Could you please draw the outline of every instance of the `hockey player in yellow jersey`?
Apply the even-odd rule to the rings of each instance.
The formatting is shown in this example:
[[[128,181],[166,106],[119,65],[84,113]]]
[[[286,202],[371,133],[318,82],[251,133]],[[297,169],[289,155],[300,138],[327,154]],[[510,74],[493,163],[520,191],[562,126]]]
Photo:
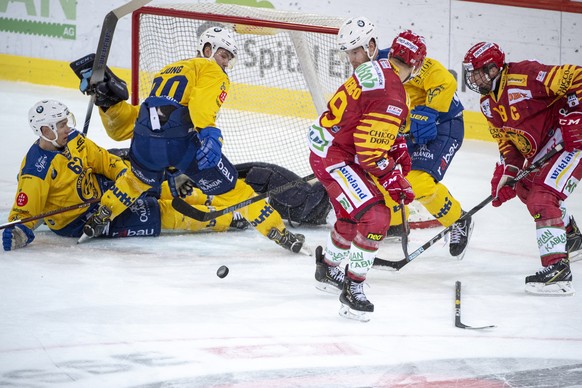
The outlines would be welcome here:
[[[411,184],[417,200],[445,227],[452,226],[449,246],[451,255],[463,259],[473,227],[471,218],[456,222],[464,213],[460,203],[441,182],[455,154],[461,147],[464,136],[463,107],[456,94],[457,82],[451,73],[438,61],[426,56],[427,51],[424,38],[408,29],[400,33],[394,40],[389,50],[380,50],[379,57],[388,57],[392,60],[414,67],[414,71],[410,78],[403,85],[410,99],[410,112],[405,130],[408,148],[412,161],[412,169],[406,178]]]
[[[106,188],[127,171],[128,167],[123,160],[103,149],[74,129],[75,121],[73,115],[64,104],[53,100],[46,100],[36,103],[29,111],[29,122],[33,131],[40,138],[31,147],[24,158],[18,176],[18,188],[13,206],[9,215],[9,221],[23,219],[64,208],[82,204],[101,197]],[[178,229],[196,231],[204,229],[218,231],[228,230],[231,225],[241,225],[230,213],[213,222],[202,223],[186,218],[171,207],[171,196],[159,199],[143,196],[105,228],[103,235],[110,237],[143,236],[157,236],[161,229]],[[69,237],[80,237],[84,224],[97,209],[97,203],[87,206],[48,216],[43,220],[49,228],[58,235]],[[6,251],[24,247],[33,241],[37,220],[7,227],[3,232],[3,246]]]
[[[212,196],[212,207],[224,207],[241,202],[256,195],[252,188],[242,180],[237,179],[237,170],[222,153],[222,131],[216,127],[216,116],[228,94],[230,83],[226,70],[234,64],[238,49],[230,31],[219,27],[212,27],[201,34],[199,48],[200,56],[172,63],[161,69],[154,78],[150,95],[139,107],[134,107],[122,100],[127,96],[113,85],[117,80],[112,75],[92,91],[96,97],[96,104],[101,106],[100,114],[110,136],[117,140],[132,138],[129,154],[132,169],[115,182],[114,186],[104,193],[99,210],[86,224],[84,230],[86,236],[93,237],[101,234],[102,226],[116,217],[135,201],[142,193],[152,188],[158,188],[166,178],[174,196],[186,196],[196,188],[207,196]],[[283,247],[296,253],[300,251],[304,241],[304,236],[287,231],[280,215],[264,199],[240,210],[241,214],[261,233]]]

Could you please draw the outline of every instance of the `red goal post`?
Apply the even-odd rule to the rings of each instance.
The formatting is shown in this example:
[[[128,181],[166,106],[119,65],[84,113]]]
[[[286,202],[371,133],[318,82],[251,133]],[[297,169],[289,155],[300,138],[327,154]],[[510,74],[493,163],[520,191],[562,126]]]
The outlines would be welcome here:
[[[163,66],[178,60],[196,57],[198,48],[198,36],[209,27],[221,25],[234,31],[239,53],[234,67],[228,71],[231,84],[228,96],[217,118],[217,126],[222,129],[225,138],[224,152],[233,163],[262,162],[278,164],[302,176],[311,174],[308,159],[309,153],[306,142],[307,128],[325,108],[328,100],[342,83],[352,74],[351,65],[337,47],[336,35],[344,19],[334,17],[227,4],[198,3],[194,4],[164,4],[154,7],[143,7],[132,14],[132,103],[137,104],[148,96],[153,77]]]

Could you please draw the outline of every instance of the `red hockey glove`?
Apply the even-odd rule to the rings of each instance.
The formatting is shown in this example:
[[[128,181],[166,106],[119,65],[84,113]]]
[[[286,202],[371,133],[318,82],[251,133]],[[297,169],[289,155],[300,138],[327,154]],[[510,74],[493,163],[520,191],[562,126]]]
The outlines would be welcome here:
[[[516,193],[514,186],[506,185],[508,181],[516,177],[520,169],[512,165],[507,165],[497,162],[491,182],[491,196],[495,199],[491,202],[494,207],[498,207],[503,203],[515,197]]]
[[[393,169],[389,173],[378,179],[379,182],[382,186],[388,193],[393,200],[399,204],[402,199],[405,205],[408,204],[414,200],[415,196],[412,189],[410,184],[404,177],[401,172],[397,169]]]
[[[571,112],[567,114],[560,113],[559,123],[561,128],[564,145],[564,149],[569,152],[576,150],[582,150],[582,112]]]
[[[406,141],[403,136],[398,136],[395,140],[388,153],[389,156],[393,158],[396,164],[401,166],[403,176],[407,176],[411,169],[411,159],[408,150]]]

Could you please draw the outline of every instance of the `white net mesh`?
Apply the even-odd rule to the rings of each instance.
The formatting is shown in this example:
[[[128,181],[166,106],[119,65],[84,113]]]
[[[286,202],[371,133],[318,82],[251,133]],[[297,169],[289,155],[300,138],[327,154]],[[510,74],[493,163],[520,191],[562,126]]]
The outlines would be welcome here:
[[[166,5],[155,8],[147,7],[139,18],[139,44],[138,51],[139,87],[139,100],[145,99],[149,92],[153,75],[164,66],[172,62],[196,56],[198,35],[211,26],[222,25],[234,30],[239,52],[235,67],[228,72],[232,85],[228,97],[220,112],[217,122],[225,137],[224,153],[234,164],[259,161],[278,164],[302,176],[311,173],[308,161],[309,152],[306,143],[307,128],[325,106],[326,101],[352,72],[351,67],[336,46],[336,33],[343,20],[329,17],[233,5],[203,3]]]

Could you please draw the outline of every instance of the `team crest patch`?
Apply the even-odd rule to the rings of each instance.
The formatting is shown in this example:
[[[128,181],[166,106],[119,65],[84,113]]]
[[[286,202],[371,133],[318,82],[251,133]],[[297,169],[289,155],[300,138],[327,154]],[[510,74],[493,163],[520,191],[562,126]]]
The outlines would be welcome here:
[[[16,200],[16,205],[20,207],[25,206],[28,202],[28,197],[24,192],[20,192],[17,197]]]

